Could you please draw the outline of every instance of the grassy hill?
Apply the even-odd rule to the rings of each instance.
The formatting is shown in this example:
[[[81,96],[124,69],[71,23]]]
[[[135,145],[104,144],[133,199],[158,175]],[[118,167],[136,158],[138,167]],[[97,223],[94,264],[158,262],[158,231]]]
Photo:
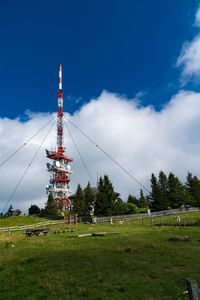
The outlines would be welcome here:
[[[50,219],[36,217],[32,216],[18,216],[14,217],[9,217],[4,219],[0,219],[0,228],[7,227],[16,226],[25,225],[29,225],[41,222],[47,221]]]
[[[0,268],[1,288],[0,299],[92,299],[96,300],[113,299],[141,299],[145,300],[160,299],[189,299],[182,294],[186,289],[185,281],[187,277],[192,277],[200,283],[199,263],[200,259],[200,226],[182,228],[170,227],[142,226],[141,221],[131,221],[120,225],[117,221],[115,224],[104,223],[96,225],[86,224],[78,224],[73,233],[109,231],[118,231],[120,235],[113,235],[102,237],[69,238],[67,233],[56,234],[52,231],[48,236],[27,237],[21,232],[13,232],[10,237],[5,233],[0,233]],[[172,242],[167,239],[176,235],[189,235],[189,241]],[[195,218],[200,216],[200,213],[195,213]]]

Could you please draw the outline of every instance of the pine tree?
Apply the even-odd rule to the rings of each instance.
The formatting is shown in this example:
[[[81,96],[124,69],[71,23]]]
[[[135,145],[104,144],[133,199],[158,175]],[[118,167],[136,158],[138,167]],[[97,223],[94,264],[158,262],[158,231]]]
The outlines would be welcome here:
[[[187,203],[194,206],[200,207],[200,181],[197,177],[197,176],[192,177],[192,174],[188,172],[188,174],[186,180],[186,188],[188,191],[191,197],[190,199],[190,203]]]
[[[161,172],[160,170],[158,181],[154,174],[152,174],[151,179],[151,187],[152,191],[151,192],[148,196],[147,198],[150,202],[150,207],[151,205],[152,209],[156,211],[165,210],[169,208],[168,190],[167,181],[167,177],[162,170]]]
[[[73,202],[73,211],[79,215],[80,216],[84,216],[86,212],[85,209],[86,208],[85,204],[85,200],[83,191],[79,183],[78,185],[75,196]]]
[[[150,201],[150,205],[153,210],[159,210],[160,202],[160,193],[158,184],[156,176],[152,173],[150,181],[151,181],[151,192],[148,196],[148,200]]]
[[[148,202],[147,197],[144,196],[143,191],[144,190],[140,189],[140,197],[138,203],[139,201],[138,206],[140,208],[147,208],[148,206]]]
[[[108,207],[108,201],[105,189],[104,184],[103,178],[100,176],[98,184],[98,192],[96,196],[95,211],[95,215],[99,216],[103,216],[106,215]]]
[[[57,206],[57,205],[56,201],[55,201],[52,193],[49,193],[47,202],[45,207],[43,211],[44,214],[51,216],[56,216],[58,211]]]
[[[108,176],[106,175],[104,175],[104,185],[107,196],[108,202],[108,206],[107,215],[111,215],[114,214],[116,203],[119,196],[119,194],[117,194],[114,190],[113,186]]]
[[[162,170],[161,172],[160,170],[158,184],[159,185],[160,193],[160,209],[158,210],[166,210],[168,209],[170,204],[169,205],[168,190],[168,182],[167,177]]]
[[[98,216],[104,216],[109,215],[108,212],[108,206],[106,194],[103,192],[98,192],[96,196],[95,210],[93,211],[95,211],[95,215]]]
[[[11,216],[10,210],[14,208],[13,207],[11,204],[8,210],[4,215],[4,218],[6,218],[10,216]]]
[[[90,213],[93,207],[94,207],[95,201],[96,196],[92,188],[91,189],[91,185],[89,181],[88,183],[85,189],[84,189],[85,205],[85,213],[86,215],[90,215]]]
[[[39,215],[40,213],[40,208],[36,205],[31,205],[29,209],[28,208],[29,214],[30,215]]]
[[[139,207],[139,201],[136,197],[129,194],[128,198],[127,203],[131,203],[136,205],[136,207]]]
[[[100,177],[98,184],[98,192],[96,196],[95,211],[95,215],[100,216],[106,216],[113,215],[115,212],[115,207],[117,204],[118,194],[114,192],[114,188],[107,175],[104,175],[104,178]]]
[[[168,194],[169,204],[171,208],[178,208],[187,201],[188,197],[188,193],[185,187],[184,186],[176,176],[171,172],[170,173],[168,177]]]
[[[116,200],[115,207],[115,208],[113,212],[113,215],[122,215],[127,214],[127,209],[128,211],[127,204],[128,203],[123,202],[123,200],[119,198]]]

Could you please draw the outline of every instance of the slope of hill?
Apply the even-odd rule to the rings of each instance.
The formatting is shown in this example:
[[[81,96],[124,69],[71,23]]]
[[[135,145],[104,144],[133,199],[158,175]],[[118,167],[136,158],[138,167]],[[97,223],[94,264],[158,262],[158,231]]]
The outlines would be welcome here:
[[[110,235],[103,237],[67,237],[71,232],[62,233],[62,229],[55,235],[53,230],[48,236],[26,237],[23,232],[13,232],[9,237],[7,233],[0,233],[0,260],[1,292],[0,299],[89,299],[93,300],[114,299],[149,299],[153,300],[188,299],[183,293],[186,289],[186,278],[191,277],[200,283],[199,265],[200,257],[199,226],[189,227],[172,227],[142,226],[141,220],[136,221],[129,221],[119,224],[101,223],[96,225],[88,224],[78,224],[73,233],[90,232],[117,231],[120,235]],[[168,239],[177,235],[188,235],[189,240],[175,242]]]
[[[48,221],[48,219],[44,218],[29,216],[18,216],[14,217],[9,217],[4,219],[0,219],[0,228],[12,226],[29,225],[41,222]]]

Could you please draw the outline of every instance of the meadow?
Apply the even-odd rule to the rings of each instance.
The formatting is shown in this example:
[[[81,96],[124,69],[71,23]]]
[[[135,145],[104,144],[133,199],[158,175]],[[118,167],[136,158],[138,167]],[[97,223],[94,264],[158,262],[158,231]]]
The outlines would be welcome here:
[[[64,226],[52,227],[49,235],[26,237],[23,232],[12,232],[10,237],[7,233],[0,233],[0,299],[95,299],[99,300],[108,299],[149,299],[164,299],[189,299],[182,294],[186,289],[185,278],[192,277],[200,284],[200,230],[200,226],[184,227],[153,226],[151,222],[138,221],[128,221],[121,224],[117,222],[113,224],[103,223],[95,225],[79,223],[76,227],[72,227],[73,233],[104,232],[119,232],[119,235],[108,235],[104,237],[67,237],[71,234],[71,229],[64,233],[53,233],[57,230],[63,231]],[[8,226],[16,220],[17,225],[33,224],[33,220],[28,217],[0,219],[0,227]],[[189,235],[189,241],[171,241],[167,239],[177,235]],[[199,212],[180,215],[182,217],[196,219],[200,216]]]

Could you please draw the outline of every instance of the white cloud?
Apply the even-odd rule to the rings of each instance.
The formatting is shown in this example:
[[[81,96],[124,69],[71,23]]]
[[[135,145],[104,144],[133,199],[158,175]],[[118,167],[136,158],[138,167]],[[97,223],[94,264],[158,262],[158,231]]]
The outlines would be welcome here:
[[[181,80],[183,85],[190,79],[195,77],[199,82],[200,76],[200,34],[198,33],[192,41],[188,41],[184,43],[180,54],[177,60],[177,66],[182,68]],[[200,7],[199,7],[196,13],[194,26],[199,27],[200,27]]]
[[[165,173],[173,172],[184,182],[188,170],[200,177],[200,141],[199,137],[200,127],[200,93],[182,90],[171,99],[161,111],[157,111],[151,106],[141,107],[139,99],[144,93],[138,93],[134,99],[129,100],[124,97],[104,91],[98,99],[93,99],[87,104],[83,105],[79,111],[68,117],[95,141],[99,145],[144,185],[150,189],[149,180],[152,172],[157,174],[162,169]],[[76,130],[72,125],[68,125],[95,183],[98,175],[108,174],[117,192],[121,193],[123,200],[127,199],[128,193],[138,195],[141,187],[130,178],[103,153]],[[49,175],[46,168],[45,148],[50,149],[56,146],[56,128],[54,127],[20,185],[10,202],[16,208],[20,208],[24,211],[32,204],[38,204],[41,208],[46,200],[45,187],[49,182]],[[25,123],[17,119],[0,118],[0,163],[11,154],[46,123],[52,116],[48,114],[26,112],[29,118]],[[0,168],[1,173],[0,188],[0,211],[8,199],[17,183],[37,150],[48,130],[46,127],[42,132],[33,139],[19,152]],[[177,61],[177,66],[182,67],[182,83],[193,77],[199,78],[200,72],[200,35],[198,35],[190,42],[186,42]],[[85,187],[89,179],[65,127],[65,143],[67,147],[67,154],[75,159],[72,165],[73,174],[71,178],[71,188],[74,193],[78,183]],[[200,27],[200,7],[195,16],[195,26]]]
[[[195,26],[200,27],[200,5],[196,13],[195,18]]]
[[[114,94],[104,91],[99,98],[83,106],[80,111],[71,116],[71,120],[85,132],[109,154],[146,186],[149,187],[149,179],[152,172],[158,173],[162,169],[167,173],[171,170],[184,181],[188,170],[200,177],[200,162],[199,158],[200,148],[199,130],[200,126],[200,93],[180,91],[160,112],[156,112],[152,106],[140,107],[136,99],[131,101]],[[103,176],[105,172],[110,176],[116,191],[120,192],[125,201],[128,194],[138,194],[140,187],[100,151],[75,129],[69,124],[70,130],[76,142],[94,181],[96,181],[97,172]],[[41,206],[46,201],[45,186],[48,182],[49,178],[46,168],[45,148],[51,148],[56,142],[56,128],[54,128],[15,194],[10,202],[17,208],[27,209],[30,205],[35,203]],[[29,120],[23,123],[18,120],[0,119],[0,162],[2,161],[29,137],[37,131],[52,116],[45,114],[31,114]],[[48,129],[47,128],[35,138],[4,165],[1,169],[0,194],[0,202],[1,208],[9,197],[13,189],[44,137]],[[74,158],[72,168],[74,172],[71,178],[72,191],[75,191],[77,183],[81,183],[84,188],[89,180],[65,127],[65,141],[68,155]]]
[[[178,58],[177,62],[177,66],[182,66],[182,78],[184,84],[189,78],[196,76],[195,77],[199,78],[200,72],[200,35],[197,35],[193,41],[184,43],[180,56]]]

